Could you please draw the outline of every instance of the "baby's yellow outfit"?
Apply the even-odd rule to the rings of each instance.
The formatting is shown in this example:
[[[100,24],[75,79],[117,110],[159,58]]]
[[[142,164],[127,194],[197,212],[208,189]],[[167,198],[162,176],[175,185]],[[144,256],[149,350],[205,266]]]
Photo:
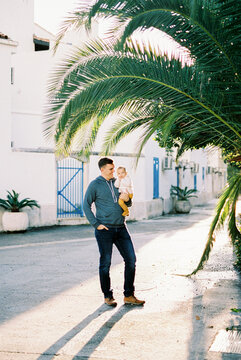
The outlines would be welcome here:
[[[122,179],[117,178],[114,185],[115,185],[115,187],[119,188],[119,192],[122,193],[128,194],[130,200],[131,199],[133,198],[133,187],[131,177],[130,179],[129,175],[127,175]],[[123,216],[127,216],[129,215],[129,211],[127,206],[125,202],[121,199],[119,198],[118,202],[121,207],[124,211],[122,214]]]

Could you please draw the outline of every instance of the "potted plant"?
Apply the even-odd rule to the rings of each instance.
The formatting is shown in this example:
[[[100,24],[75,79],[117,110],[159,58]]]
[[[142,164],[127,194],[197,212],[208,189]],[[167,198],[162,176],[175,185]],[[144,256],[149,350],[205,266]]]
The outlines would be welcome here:
[[[2,222],[3,230],[11,232],[20,231],[25,231],[28,227],[28,214],[25,212],[21,212],[22,208],[29,207],[31,208],[36,207],[40,207],[37,201],[26,198],[20,200],[19,197],[20,194],[12,190],[12,192],[7,191],[7,199],[0,199],[0,206],[7,210],[3,214],[2,218]]]
[[[191,209],[191,204],[189,200],[189,198],[193,197],[197,197],[198,196],[193,194],[197,192],[197,190],[195,189],[189,189],[186,187],[183,189],[177,186],[173,186],[172,184],[170,191],[170,195],[172,196],[176,196],[177,198],[175,205],[175,209],[177,213],[189,213]]]

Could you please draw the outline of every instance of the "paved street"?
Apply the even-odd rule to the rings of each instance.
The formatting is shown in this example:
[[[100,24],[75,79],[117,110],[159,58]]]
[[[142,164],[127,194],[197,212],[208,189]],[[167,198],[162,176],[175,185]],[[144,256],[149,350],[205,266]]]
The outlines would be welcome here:
[[[37,229],[20,234],[0,234],[0,309],[0,360],[7,360],[88,360],[224,360],[241,359],[241,312],[231,312],[232,308],[241,309],[241,282],[240,277],[233,267],[233,252],[225,231],[219,234],[209,261],[203,270],[193,277],[189,278],[177,275],[190,273],[198,262],[204,248],[215,203],[212,202],[205,206],[193,208],[189,215],[168,215],[155,219],[128,223],[128,228],[132,236],[137,255],[136,295],[146,300],[145,306],[140,308],[123,305],[123,263],[118,251],[114,251],[111,273],[113,290],[118,306],[113,309],[103,304],[103,297],[100,291],[98,276],[98,251],[91,227],[86,225]]]

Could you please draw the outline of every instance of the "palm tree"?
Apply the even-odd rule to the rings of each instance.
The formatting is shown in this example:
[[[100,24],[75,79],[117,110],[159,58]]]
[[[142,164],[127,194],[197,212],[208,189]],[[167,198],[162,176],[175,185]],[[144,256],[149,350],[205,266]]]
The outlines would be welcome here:
[[[233,0],[198,0],[194,1],[166,0],[100,0],[86,10],[80,9],[64,22],[57,40],[57,45],[67,29],[72,27],[91,26],[91,20],[97,16],[114,18],[117,31],[108,42],[91,41],[60,64],[50,81],[50,105],[46,122],[46,135],[55,136],[57,153],[69,154],[73,149],[73,145],[77,143],[79,155],[89,155],[100,127],[109,114],[115,112],[117,119],[109,131],[104,142],[104,153],[109,154],[120,139],[138,128],[142,129],[138,151],[139,155],[147,140],[155,134],[161,146],[178,146],[178,156],[185,150],[202,148],[208,145],[217,146],[225,151],[230,162],[237,160],[241,153],[240,93],[241,63],[240,53],[241,47],[241,3]],[[229,230],[231,238],[237,249],[241,247],[240,235],[235,225],[235,203],[241,191],[241,177],[239,172],[229,182],[217,206],[216,213],[201,260],[192,275],[202,268],[208,257],[214,241],[215,230],[229,217]],[[154,28],[164,32],[189,51],[192,61],[191,65],[183,65],[180,60],[163,55],[151,45],[141,45],[129,37],[137,30],[144,30]],[[241,253],[238,259],[241,268]],[[240,167],[240,160],[234,164]]]

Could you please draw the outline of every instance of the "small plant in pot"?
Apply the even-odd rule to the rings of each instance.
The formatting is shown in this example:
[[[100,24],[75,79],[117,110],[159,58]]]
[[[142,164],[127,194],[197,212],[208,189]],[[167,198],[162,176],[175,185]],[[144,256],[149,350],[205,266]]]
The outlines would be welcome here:
[[[0,199],[0,207],[2,207],[6,210],[2,217],[2,222],[3,230],[7,232],[25,231],[28,227],[28,214],[25,212],[21,212],[21,210],[27,207],[33,208],[35,207],[39,208],[40,207],[37,201],[26,198],[20,200],[19,197],[20,194],[12,190],[12,192],[7,191],[7,199]]]
[[[173,186],[172,184],[170,191],[170,195],[172,196],[176,196],[177,198],[175,205],[175,209],[177,213],[189,213],[191,209],[191,204],[189,200],[189,198],[198,196],[193,193],[196,193],[198,191],[195,189],[189,189],[186,187],[183,189],[177,186]]]

